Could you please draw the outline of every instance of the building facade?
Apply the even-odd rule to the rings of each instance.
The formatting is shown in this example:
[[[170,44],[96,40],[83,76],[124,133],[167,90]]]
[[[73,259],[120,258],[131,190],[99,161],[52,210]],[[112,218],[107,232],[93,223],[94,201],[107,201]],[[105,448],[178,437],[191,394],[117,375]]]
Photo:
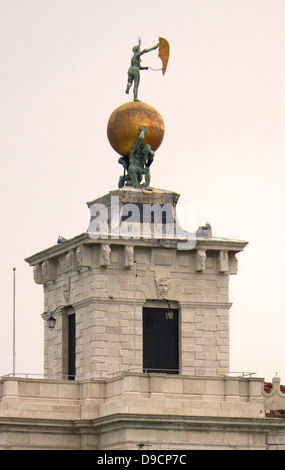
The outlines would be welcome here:
[[[176,214],[177,194],[169,191],[122,188],[90,203],[91,219],[87,232],[27,258],[33,269],[35,282],[43,286],[45,309],[43,316],[45,332],[44,341],[44,380],[4,376],[0,381],[0,449],[58,449],[131,450],[140,448],[156,450],[183,449],[285,449],[285,422],[283,415],[285,393],[280,387],[280,379],[275,378],[271,387],[265,389],[264,379],[254,377],[233,377],[230,373],[229,339],[229,317],[230,311],[229,276],[237,274],[238,255],[246,247],[247,242],[213,237],[210,225],[201,226],[194,234],[187,234],[178,224]],[[57,322],[51,331],[46,321],[52,316]],[[131,208],[133,217],[128,216]]]

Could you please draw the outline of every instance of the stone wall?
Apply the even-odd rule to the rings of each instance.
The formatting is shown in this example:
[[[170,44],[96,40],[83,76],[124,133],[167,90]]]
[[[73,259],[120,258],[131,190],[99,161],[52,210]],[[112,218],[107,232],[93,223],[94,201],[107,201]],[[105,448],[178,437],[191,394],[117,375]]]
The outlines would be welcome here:
[[[276,407],[272,396],[263,393],[264,381],[258,378],[173,376],[157,374],[123,373],[108,379],[99,379],[79,381],[64,381],[17,378],[13,377],[0,379],[0,449],[98,449],[102,450],[119,449],[137,449],[138,443],[143,443],[146,449],[156,450],[185,449],[220,449],[285,450],[285,419],[267,417],[267,411]],[[284,397],[279,396],[279,407],[285,408],[283,403]]]
[[[136,370],[142,370],[142,309],[151,302],[153,307],[174,307],[179,309],[180,333],[180,372],[184,374],[208,375],[227,374],[229,370],[229,279],[232,265],[236,263],[235,254],[231,251],[227,252],[227,265],[222,271],[219,265],[220,249],[203,249],[203,241],[198,249],[180,252],[177,248],[127,245],[118,242],[108,244],[110,251],[109,261],[102,265],[102,242],[93,242],[76,248],[52,258],[53,270],[53,279],[44,281],[45,311],[52,311],[61,306],[71,306],[76,315],[76,374],[80,379],[105,376],[113,372],[127,370],[133,367],[134,305],[134,270],[136,266],[135,322],[136,326]],[[45,323],[45,373],[47,377],[63,377],[67,375],[64,364],[64,315],[69,314],[70,308],[59,308],[54,316],[57,320],[55,329],[51,332]],[[66,271],[66,258],[73,258],[78,248],[89,253],[84,260],[89,266],[74,265]],[[158,285],[159,279],[167,280],[167,293],[160,293]],[[196,259],[198,251],[206,254],[205,264],[201,267]],[[132,258],[127,265],[125,251],[132,247]],[[37,263],[35,270],[42,270],[42,263]]]

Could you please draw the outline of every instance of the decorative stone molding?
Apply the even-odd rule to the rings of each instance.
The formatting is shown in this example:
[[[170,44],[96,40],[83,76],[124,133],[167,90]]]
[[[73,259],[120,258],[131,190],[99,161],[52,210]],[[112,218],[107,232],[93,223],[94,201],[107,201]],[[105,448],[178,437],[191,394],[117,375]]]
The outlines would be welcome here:
[[[100,247],[99,261],[99,265],[102,266],[109,266],[111,262],[111,249],[109,245],[107,244],[102,244]]]
[[[229,273],[233,275],[236,275],[238,271],[238,260],[236,256],[234,255],[230,256],[229,257]]]
[[[205,270],[206,266],[206,251],[204,250],[198,250],[196,253],[195,265],[195,269],[197,272],[201,272]]]
[[[77,259],[76,252],[73,250],[67,253],[65,257],[65,261],[64,272],[79,271],[80,271],[80,267]]]
[[[279,377],[274,377],[272,380],[272,384],[270,392],[263,390],[262,391],[263,396],[268,397],[272,397],[276,395],[284,399],[285,397],[285,393],[281,391],[281,387],[280,385],[281,381]],[[283,405],[282,409],[285,409],[285,403],[283,403]]]
[[[167,252],[169,251],[164,252],[161,250],[154,250],[154,264],[157,265],[162,265],[169,266],[173,265],[174,259],[175,259],[174,256],[175,256],[174,252]]]
[[[33,270],[33,274],[34,282],[37,284],[44,284],[44,277],[43,279],[41,264],[38,264],[34,266]]]
[[[41,267],[43,282],[43,284],[45,284],[49,281],[55,281],[56,279],[56,262],[53,260],[47,260],[42,263]]]
[[[124,266],[125,268],[129,268],[133,266],[134,264],[134,247],[132,246],[125,246],[124,251]]]
[[[227,251],[220,251],[218,255],[218,272],[224,273],[229,271],[228,255]]]
[[[160,299],[167,299],[168,292],[170,281],[170,271],[156,271],[155,276],[156,285],[157,291],[157,298]]]
[[[82,267],[91,267],[92,263],[92,248],[84,245],[81,245],[77,247],[76,252],[76,259],[79,267],[79,271]]]

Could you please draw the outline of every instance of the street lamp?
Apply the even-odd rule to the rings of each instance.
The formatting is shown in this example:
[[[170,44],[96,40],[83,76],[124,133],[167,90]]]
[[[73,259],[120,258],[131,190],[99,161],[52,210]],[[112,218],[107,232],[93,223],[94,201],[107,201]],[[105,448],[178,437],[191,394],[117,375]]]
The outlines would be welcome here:
[[[53,330],[55,326],[56,322],[56,320],[53,316],[51,312],[49,319],[48,317],[47,321],[48,327],[51,330]]]
[[[174,312],[172,311],[167,311],[166,310],[165,315],[166,320],[173,320],[173,318]]]
[[[174,311],[171,308],[169,301],[166,299],[164,299],[166,302],[168,306],[169,310],[165,311],[165,316],[166,320],[172,320],[174,315]]]
[[[58,310],[62,308],[62,309],[66,309],[71,307],[71,305],[63,305],[59,306],[54,310],[51,312],[46,312],[46,314],[49,314],[47,321],[48,328],[52,331],[55,327],[56,323],[56,317],[55,319],[53,315],[56,313],[57,309]]]

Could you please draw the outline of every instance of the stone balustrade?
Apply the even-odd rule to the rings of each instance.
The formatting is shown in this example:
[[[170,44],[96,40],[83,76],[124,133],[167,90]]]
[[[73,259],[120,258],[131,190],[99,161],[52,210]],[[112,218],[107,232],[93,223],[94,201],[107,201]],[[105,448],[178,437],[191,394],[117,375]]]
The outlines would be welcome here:
[[[264,381],[260,378],[253,378],[222,376],[210,377],[176,376],[164,374],[144,374],[133,372],[125,372],[106,379],[98,379],[79,381],[65,381],[46,379],[29,379],[13,377],[4,378],[0,380],[0,416],[12,416],[41,418],[64,419],[92,419],[118,413],[139,413],[193,416],[206,416],[260,418],[265,417],[265,412],[270,406],[270,395],[264,393]],[[278,406],[280,410],[280,400],[285,403],[285,394],[279,394]]]

